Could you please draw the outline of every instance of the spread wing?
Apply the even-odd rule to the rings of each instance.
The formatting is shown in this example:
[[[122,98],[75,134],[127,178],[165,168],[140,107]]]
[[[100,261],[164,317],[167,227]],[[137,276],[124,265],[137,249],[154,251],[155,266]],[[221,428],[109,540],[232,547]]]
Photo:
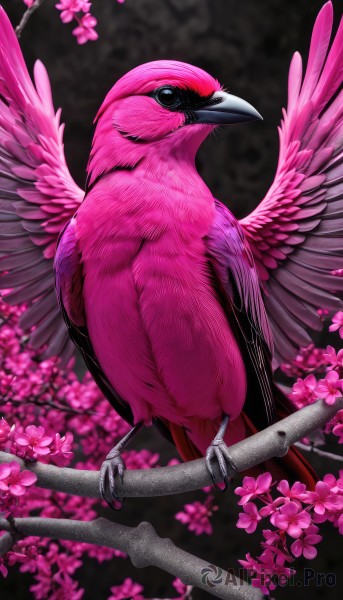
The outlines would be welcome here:
[[[273,334],[278,362],[294,357],[300,348],[309,344],[311,339],[307,330],[321,330],[322,323],[317,311],[322,308],[332,311],[342,308],[343,279],[334,272],[343,269],[343,95],[342,87],[343,71],[343,21],[329,50],[333,18],[332,2],[328,2],[321,10],[314,25],[306,73],[302,79],[302,62],[300,54],[295,54],[290,65],[289,78],[288,105],[279,129],[280,144],[279,159],[275,179],[266,196],[257,208],[241,223],[251,247],[260,277],[265,303]]]
[[[72,354],[73,347],[59,310],[54,288],[53,261],[58,234],[73,215],[83,198],[84,193],[73,180],[66,165],[63,147],[63,127],[60,123],[60,111],[54,112],[49,81],[45,68],[39,61],[35,64],[34,73],[35,87],[29,76],[16,36],[4,10],[0,6],[0,289],[13,290],[3,298],[9,304],[28,303],[29,309],[22,315],[21,324],[25,330],[35,329],[30,335],[30,342],[35,348],[46,347],[43,357],[62,355],[65,361]]]
[[[241,350],[247,372],[248,391],[244,410],[247,415],[251,417],[255,425],[262,429],[274,422],[275,418],[271,362],[273,345],[272,338],[261,293],[259,278],[251,252],[240,225],[227,208],[219,202],[215,201],[215,216],[209,232],[205,239],[209,262],[213,275],[213,283]]]

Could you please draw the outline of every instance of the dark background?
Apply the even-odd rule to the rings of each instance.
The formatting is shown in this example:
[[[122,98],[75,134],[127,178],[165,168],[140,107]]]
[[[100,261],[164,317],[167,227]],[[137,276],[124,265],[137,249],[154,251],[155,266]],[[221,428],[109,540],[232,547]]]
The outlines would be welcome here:
[[[240,217],[248,213],[263,197],[273,179],[278,155],[277,125],[286,102],[287,76],[290,59],[296,49],[306,56],[315,16],[323,4],[321,0],[128,0],[121,6],[114,0],[94,0],[93,12],[98,20],[99,41],[79,47],[71,33],[72,25],[62,25],[52,0],[47,0],[33,16],[23,33],[21,44],[30,70],[37,57],[43,61],[49,72],[56,107],[63,107],[62,120],[66,123],[65,146],[67,159],[72,175],[81,186],[84,182],[86,165],[93,131],[92,122],[99,106],[108,90],[121,75],[142,62],[166,58],[193,63],[207,70],[232,92],[251,102],[264,117],[264,121],[225,129],[205,142],[199,154],[198,163],[200,172],[216,197],[223,201]],[[214,536],[197,538],[172,517],[186,502],[204,498],[204,494],[199,492],[182,496],[148,500],[127,500],[123,511],[114,517],[119,521],[134,525],[143,520],[151,521],[161,536],[170,536],[178,545],[225,568],[238,568],[237,558],[243,558],[246,552],[256,555],[260,536],[249,536],[235,528],[238,510],[233,494],[216,495],[222,509],[213,518]],[[92,560],[79,572],[82,585],[86,588],[85,600],[106,600],[111,585],[119,584],[127,575],[143,583],[147,597],[165,597],[173,594],[169,576],[153,568],[136,571],[130,562],[119,560],[99,566]],[[343,595],[341,570],[342,544],[335,530],[327,526],[317,559],[307,563],[297,560],[299,579],[302,566],[308,566],[319,572],[336,572],[337,584],[334,588],[316,586],[280,589],[274,595],[282,600],[292,596],[296,600],[306,597],[339,599]],[[28,575],[17,575],[13,569],[7,580],[0,582],[0,600],[33,598],[28,591],[30,579]],[[174,453],[156,433],[149,429],[141,439],[142,445],[162,452],[161,463],[165,463]],[[21,0],[3,0],[2,4],[16,26],[25,7]],[[332,470],[336,474],[338,465],[316,460],[315,464],[321,474]],[[196,590],[193,598],[210,597]],[[337,19],[340,3],[336,0],[335,5]]]

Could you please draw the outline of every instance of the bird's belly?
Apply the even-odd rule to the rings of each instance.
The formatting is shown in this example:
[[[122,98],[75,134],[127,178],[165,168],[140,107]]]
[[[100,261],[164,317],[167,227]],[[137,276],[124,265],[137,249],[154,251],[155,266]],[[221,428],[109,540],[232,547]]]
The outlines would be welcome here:
[[[245,369],[239,349],[222,308],[215,295],[208,275],[204,255],[198,251],[189,255],[167,255],[150,243],[146,243],[135,257],[126,265],[105,274],[95,270],[92,275],[86,268],[85,295],[87,324],[94,349],[103,370],[115,389],[131,406],[136,422],[143,420],[148,424],[155,415],[186,426],[192,418],[216,419],[224,412],[235,418],[239,415],[245,400],[246,390],[246,380]]]

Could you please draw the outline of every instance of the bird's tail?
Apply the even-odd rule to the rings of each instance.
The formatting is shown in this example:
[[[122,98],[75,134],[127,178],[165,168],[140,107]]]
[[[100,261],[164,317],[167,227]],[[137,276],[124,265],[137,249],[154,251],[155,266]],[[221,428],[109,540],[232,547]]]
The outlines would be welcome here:
[[[311,466],[293,445],[285,456],[271,459],[244,472],[241,474],[256,477],[264,471],[269,471],[275,480],[287,479],[291,483],[299,480],[306,485],[307,489],[314,489],[318,477]],[[209,422],[205,423],[194,422],[195,429],[187,430],[183,427],[169,423],[168,426],[177,450],[184,461],[189,461],[202,457],[218,430],[219,423]],[[229,445],[256,433],[258,429],[247,415],[243,412],[231,425],[236,427],[234,431],[229,427],[224,441]],[[297,410],[275,384],[274,389],[274,398],[276,407],[277,419],[280,420]]]

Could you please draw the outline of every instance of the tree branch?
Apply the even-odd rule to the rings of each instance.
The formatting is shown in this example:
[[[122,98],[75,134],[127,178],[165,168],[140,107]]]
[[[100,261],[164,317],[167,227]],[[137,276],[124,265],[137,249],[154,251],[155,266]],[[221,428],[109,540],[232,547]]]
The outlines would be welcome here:
[[[316,446],[312,444],[308,445],[300,442],[298,442],[294,444],[298,448],[303,451],[306,451],[311,453],[316,454],[322,457],[339,462],[343,462],[343,456],[322,450]]]
[[[198,587],[220,598],[227,600],[262,600],[262,593],[237,577],[235,583],[232,582],[233,576],[225,571],[217,568],[219,574],[221,570],[221,581],[212,588],[208,585],[207,580],[203,573],[203,569],[209,569],[209,563],[179,548],[169,538],[160,538],[150,523],[142,522],[136,527],[130,527],[101,518],[88,522],[74,520],[32,517],[15,519],[16,530],[24,536],[36,536],[84,542],[114,548],[128,554],[134,566],[140,568],[148,566],[155,566],[182,580],[185,584]],[[6,519],[0,519],[0,530],[10,531],[10,525]]]
[[[15,29],[16,34],[18,38],[19,39],[28,21],[32,15],[41,5],[44,1],[45,0],[35,0],[31,7],[28,7],[22,17],[20,22],[16,28]]]
[[[15,541],[13,537],[10,533],[5,533],[4,535],[0,537],[0,557],[7,553],[11,548],[13,545]],[[1,524],[5,521],[7,522],[8,528],[9,529],[10,529],[10,525],[9,524],[5,519],[0,519]],[[7,529],[1,525],[0,529],[5,530]]]
[[[339,398],[334,405],[330,406],[321,400],[302,409],[258,433],[228,448],[232,461],[239,473],[272,458],[285,455],[289,446],[306,436],[312,431],[321,427],[335,415],[337,411],[343,408],[343,398]],[[174,466],[140,470],[131,470],[125,471],[123,484],[118,477],[115,485],[119,497],[149,497],[171,495],[197,490],[212,484],[212,480],[206,468],[205,459],[199,459],[190,462]],[[0,452],[0,463],[16,461],[24,468],[36,473],[38,479],[37,486],[57,491],[87,497],[100,497],[98,485],[99,472],[57,467],[40,463],[25,462],[15,456],[8,453]],[[215,480],[221,482],[218,466],[214,464]],[[229,464],[228,469],[229,476],[235,476],[235,471]]]

